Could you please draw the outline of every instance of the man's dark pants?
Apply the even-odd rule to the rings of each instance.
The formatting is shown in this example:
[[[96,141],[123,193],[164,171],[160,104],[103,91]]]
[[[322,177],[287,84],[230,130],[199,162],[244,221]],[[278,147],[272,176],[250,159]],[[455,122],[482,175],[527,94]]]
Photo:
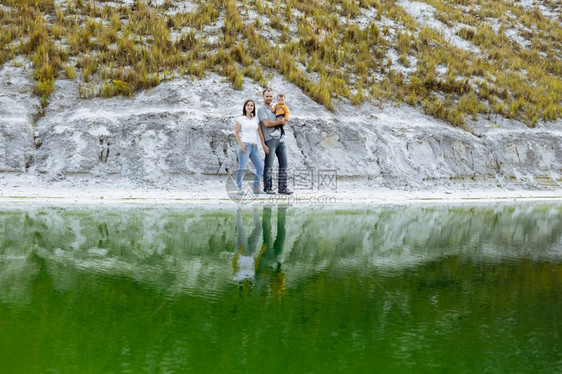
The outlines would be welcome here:
[[[263,177],[264,179],[264,190],[269,191],[273,189],[272,170],[275,156],[277,157],[279,165],[278,186],[278,192],[285,191],[287,190],[287,155],[285,143],[280,143],[278,139],[271,139],[265,142],[271,152],[265,155],[265,161]]]

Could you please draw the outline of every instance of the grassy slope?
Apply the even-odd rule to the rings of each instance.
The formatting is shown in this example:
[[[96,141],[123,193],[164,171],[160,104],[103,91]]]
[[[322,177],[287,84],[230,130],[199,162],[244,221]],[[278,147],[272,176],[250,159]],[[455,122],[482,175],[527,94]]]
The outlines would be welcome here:
[[[414,4],[434,12],[429,25],[420,24],[407,11],[406,3],[392,0],[295,0],[277,1],[245,0],[182,1],[166,0],[155,5],[139,0],[132,4],[99,1],[1,0],[0,64],[21,64],[24,60],[32,61],[37,93],[46,107],[55,79],[65,76],[79,81],[82,97],[128,95],[177,76],[202,76],[210,70],[229,78],[234,88],[241,88],[243,77],[247,76],[266,87],[271,72],[277,72],[301,88],[316,101],[331,109],[334,98],[347,98],[356,105],[366,100],[376,102],[406,102],[457,126],[462,126],[467,116],[498,115],[523,121],[532,127],[540,120],[551,121],[562,117],[562,26],[556,1],[542,0],[541,6],[529,9],[501,0],[428,0]],[[464,43],[452,43],[451,35]]]

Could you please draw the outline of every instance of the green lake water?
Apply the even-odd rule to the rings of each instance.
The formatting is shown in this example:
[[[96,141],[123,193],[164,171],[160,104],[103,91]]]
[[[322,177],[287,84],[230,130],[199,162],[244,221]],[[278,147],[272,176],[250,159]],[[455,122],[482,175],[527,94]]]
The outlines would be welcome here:
[[[173,207],[68,208],[15,206],[0,209],[0,373],[402,373],[562,373],[562,204],[549,202],[330,208],[266,207],[223,208]]]

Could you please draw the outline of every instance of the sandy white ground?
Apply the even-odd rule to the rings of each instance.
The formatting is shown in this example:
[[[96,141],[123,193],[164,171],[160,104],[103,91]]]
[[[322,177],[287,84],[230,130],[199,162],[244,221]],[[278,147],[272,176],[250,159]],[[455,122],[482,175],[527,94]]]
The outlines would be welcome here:
[[[85,205],[153,204],[173,205],[184,204],[237,206],[229,196],[223,180],[215,177],[203,182],[191,182],[183,188],[177,187],[168,189],[134,186],[123,183],[112,183],[106,182],[83,184],[67,181],[48,184],[38,184],[34,178],[9,178],[5,179],[0,176],[0,208],[21,204]],[[265,195],[251,196],[241,204],[287,204],[295,206],[337,206],[343,204],[364,204],[375,205],[382,204],[437,203],[518,201],[528,201],[549,200],[562,202],[562,189],[531,190],[498,188],[438,187],[432,189],[408,191],[376,187],[366,188],[365,183],[356,183],[349,182],[337,184],[337,189],[309,190],[296,188],[294,194],[288,197],[283,195]]]

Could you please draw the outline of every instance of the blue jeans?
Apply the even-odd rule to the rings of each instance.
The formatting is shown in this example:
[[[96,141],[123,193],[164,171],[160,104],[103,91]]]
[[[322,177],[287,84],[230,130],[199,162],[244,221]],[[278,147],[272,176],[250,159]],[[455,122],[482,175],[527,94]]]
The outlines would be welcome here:
[[[242,178],[244,174],[248,159],[252,159],[251,160],[256,170],[255,173],[253,187],[255,189],[259,189],[260,183],[260,177],[263,172],[263,166],[260,157],[257,145],[244,144],[246,145],[246,153],[242,152],[239,146],[238,153],[238,158],[239,164],[237,173],[236,184],[238,188],[242,188]]]
[[[287,190],[287,153],[285,143],[280,143],[278,139],[271,139],[265,142],[270,150],[269,154],[266,154],[265,159],[265,165],[263,174],[264,182],[264,190],[268,191],[273,189],[272,171],[275,156],[277,157],[279,165],[278,186],[278,191],[283,191]]]

